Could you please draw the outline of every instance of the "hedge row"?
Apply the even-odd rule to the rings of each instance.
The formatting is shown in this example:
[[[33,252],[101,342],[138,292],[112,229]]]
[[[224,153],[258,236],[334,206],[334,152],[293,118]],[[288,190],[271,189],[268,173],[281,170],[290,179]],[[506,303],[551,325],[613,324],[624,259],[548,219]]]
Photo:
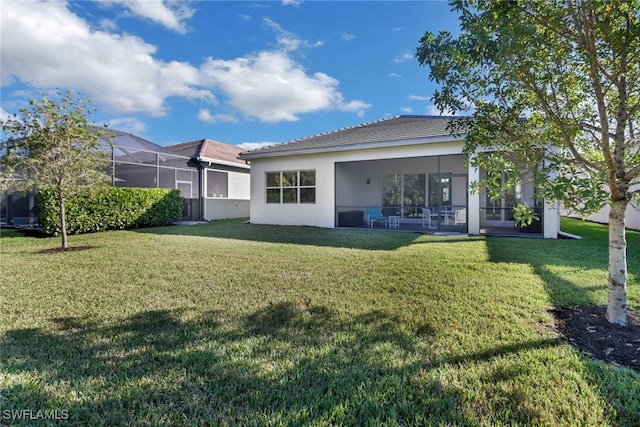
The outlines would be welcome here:
[[[66,200],[65,205],[67,232],[71,234],[76,234],[118,229],[124,229],[168,225],[181,219],[183,205],[179,190],[156,188],[136,188],[108,187],[93,195],[76,196]],[[56,235],[60,233],[59,205],[58,200],[54,193],[50,191],[40,191],[40,208],[41,216],[40,221],[43,226],[43,232],[48,235]]]

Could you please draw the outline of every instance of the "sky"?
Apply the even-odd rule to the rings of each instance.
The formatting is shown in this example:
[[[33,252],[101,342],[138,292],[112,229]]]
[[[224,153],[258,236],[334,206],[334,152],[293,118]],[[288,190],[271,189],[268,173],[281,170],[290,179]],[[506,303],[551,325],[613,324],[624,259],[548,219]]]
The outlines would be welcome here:
[[[89,118],[97,123],[108,123],[109,128],[129,132],[163,146],[206,138],[251,149],[268,144],[280,143],[398,115],[439,115],[430,99],[437,85],[429,80],[429,69],[420,65],[414,54],[424,33],[445,30],[457,34],[458,18],[445,1],[185,1],[139,0],[63,1],[0,0],[0,118],[19,112],[30,100],[59,89],[89,99],[97,111]]]

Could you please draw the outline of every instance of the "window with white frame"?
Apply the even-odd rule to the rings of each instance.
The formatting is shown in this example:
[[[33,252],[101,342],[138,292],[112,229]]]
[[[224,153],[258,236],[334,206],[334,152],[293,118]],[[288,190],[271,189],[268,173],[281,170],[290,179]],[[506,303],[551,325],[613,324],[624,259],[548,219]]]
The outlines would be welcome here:
[[[295,171],[266,172],[266,199],[268,204],[311,204],[315,203],[316,195],[316,177],[315,170],[299,170]]]

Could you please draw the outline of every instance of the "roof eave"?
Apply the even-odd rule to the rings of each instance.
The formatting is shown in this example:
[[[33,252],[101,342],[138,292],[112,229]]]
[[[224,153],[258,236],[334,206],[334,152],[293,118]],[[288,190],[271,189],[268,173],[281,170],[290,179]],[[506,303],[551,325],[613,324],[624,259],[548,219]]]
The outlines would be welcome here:
[[[464,140],[464,135],[458,136],[445,135],[432,137],[407,139],[388,141],[383,141],[364,143],[358,143],[335,146],[284,150],[260,152],[248,152],[240,153],[239,157],[243,160],[249,160],[261,158],[269,158],[298,155],[321,154],[335,152],[339,152],[393,147],[440,143],[459,141]]]
[[[205,162],[213,164],[217,164],[221,165],[230,166],[246,169],[250,169],[250,166],[246,164],[242,163],[234,162],[223,160],[212,158],[202,156],[198,156],[196,160],[201,162]]]

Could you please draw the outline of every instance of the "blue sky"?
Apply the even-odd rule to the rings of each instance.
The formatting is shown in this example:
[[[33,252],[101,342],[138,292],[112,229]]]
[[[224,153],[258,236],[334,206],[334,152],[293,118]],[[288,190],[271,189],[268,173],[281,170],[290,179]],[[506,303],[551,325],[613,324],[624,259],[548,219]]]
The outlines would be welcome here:
[[[278,143],[401,114],[437,114],[430,99],[436,87],[428,78],[428,69],[419,65],[414,53],[424,32],[446,30],[457,33],[458,19],[445,1],[203,1],[121,0],[95,2],[0,0],[1,115],[12,114],[45,91],[59,88],[85,94],[98,110],[91,118],[114,129],[131,132],[161,145],[206,138],[251,148],[267,143]]]

